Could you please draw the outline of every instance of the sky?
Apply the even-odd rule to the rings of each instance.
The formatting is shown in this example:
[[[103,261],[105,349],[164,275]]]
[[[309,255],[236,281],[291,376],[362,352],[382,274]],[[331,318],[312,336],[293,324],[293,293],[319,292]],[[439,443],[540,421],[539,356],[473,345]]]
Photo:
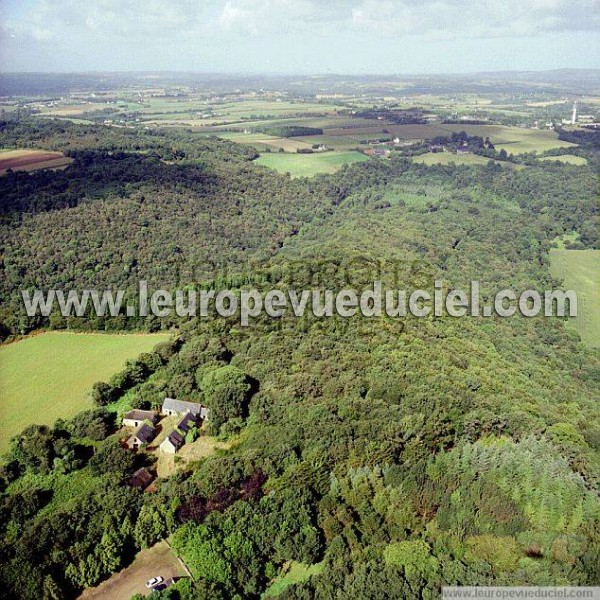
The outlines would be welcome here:
[[[600,68],[600,0],[0,0],[0,70],[37,72],[102,71],[185,71],[231,73],[319,74],[328,73],[368,74],[453,73],[514,70],[544,70],[560,68]]]

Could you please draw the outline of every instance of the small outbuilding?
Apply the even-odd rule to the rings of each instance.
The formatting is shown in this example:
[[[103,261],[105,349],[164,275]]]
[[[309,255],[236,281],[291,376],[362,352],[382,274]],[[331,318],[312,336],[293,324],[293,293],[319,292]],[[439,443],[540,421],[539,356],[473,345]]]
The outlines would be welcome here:
[[[142,467],[134,472],[131,476],[127,481],[127,484],[131,487],[143,490],[151,484],[154,479],[154,475],[150,471],[144,467]]]
[[[175,429],[185,435],[194,427],[198,424],[199,417],[191,413],[187,413],[178,423]]]
[[[184,436],[179,432],[174,430],[160,445],[160,451],[169,454],[174,454],[184,445],[185,441]]]
[[[144,423],[128,438],[126,443],[127,447],[132,450],[137,450],[144,447],[155,438],[155,430],[152,424]]]

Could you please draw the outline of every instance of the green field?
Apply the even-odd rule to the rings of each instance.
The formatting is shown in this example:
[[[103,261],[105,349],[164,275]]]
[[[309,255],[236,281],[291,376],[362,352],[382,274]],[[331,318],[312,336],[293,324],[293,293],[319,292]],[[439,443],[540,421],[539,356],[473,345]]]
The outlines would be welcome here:
[[[554,162],[558,162],[558,161],[569,164],[580,166],[587,164],[587,159],[583,157],[565,154],[565,155],[552,156],[544,157],[540,159],[541,161]]]
[[[490,159],[474,154],[458,155],[451,152],[440,152],[436,153],[429,153],[417,156],[412,159],[413,161],[427,165],[433,165],[437,164],[442,165],[446,165],[452,163],[459,165],[467,165],[480,164],[484,165],[488,163]]]
[[[32,423],[51,424],[58,418],[69,418],[84,409],[93,407],[88,392],[96,381],[107,379],[123,367],[126,360],[135,358],[143,352],[149,351],[158,343],[169,339],[169,334],[79,334],[64,332],[49,332],[0,347],[0,394],[2,401],[0,428],[0,452],[7,449],[10,437]]]
[[[257,163],[276,170],[283,173],[289,172],[293,177],[310,177],[322,173],[332,173],[340,169],[342,165],[368,160],[368,157],[358,152],[350,151],[345,152],[329,152],[310,154],[284,153],[266,153],[260,156],[256,161]]]
[[[285,589],[291,585],[308,580],[311,576],[320,574],[323,571],[324,563],[319,563],[309,566],[296,562],[292,562],[285,565],[283,574],[279,575],[262,595],[262,599],[278,597]]]
[[[578,303],[578,316],[569,321],[579,333],[584,343],[590,347],[600,347],[600,287],[599,283],[600,263],[600,250],[576,250],[552,249],[550,253],[551,271],[552,276],[563,281],[563,289],[572,289],[577,293]]]

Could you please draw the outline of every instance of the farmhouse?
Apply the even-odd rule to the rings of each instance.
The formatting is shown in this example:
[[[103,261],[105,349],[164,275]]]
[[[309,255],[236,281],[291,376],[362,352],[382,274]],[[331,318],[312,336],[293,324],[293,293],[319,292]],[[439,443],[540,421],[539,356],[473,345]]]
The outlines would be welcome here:
[[[135,409],[130,411],[123,416],[122,423],[125,426],[133,427],[137,427],[141,425],[144,421],[148,421],[154,425],[157,421],[157,416],[155,412],[151,411],[139,410]]]
[[[190,413],[195,416],[199,416],[202,420],[208,418],[208,409],[200,404],[191,402],[178,400],[170,398],[165,398],[162,407],[161,414],[169,416],[182,416]]]
[[[169,454],[174,454],[184,445],[185,441],[184,436],[180,433],[175,430],[160,444],[160,451]]]
[[[126,443],[127,447],[132,450],[137,450],[145,446],[154,439],[155,433],[153,425],[143,423],[130,437]]]

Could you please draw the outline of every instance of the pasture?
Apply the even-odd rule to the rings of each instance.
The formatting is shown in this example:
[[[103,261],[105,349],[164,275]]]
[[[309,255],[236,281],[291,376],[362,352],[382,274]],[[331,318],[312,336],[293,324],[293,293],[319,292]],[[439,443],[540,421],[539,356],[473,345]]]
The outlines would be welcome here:
[[[490,159],[474,154],[459,155],[451,152],[440,152],[436,153],[429,153],[412,157],[413,162],[416,162],[427,165],[446,165],[452,163],[458,165],[469,165],[480,164],[484,165],[488,163]]]
[[[10,437],[18,433],[26,426],[34,423],[52,425],[57,418],[69,418],[81,411],[93,407],[89,392],[95,382],[108,379],[124,367],[126,360],[135,358],[141,353],[150,351],[158,343],[169,339],[169,334],[89,334],[62,332],[50,332],[26,338],[16,342],[0,346],[0,395],[3,399],[0,423],[0,453],[8,448]]]
[[[255,162],[283,173],[289,172],[292,177],[311,177],[321,173],[333,173],[340,169],[343,165],[368,160],[368,157],[358,152],[350,151],[344,152],[328,152],[309,154],[285,153],[266,153],[261,155]]]
[[[551,249],[550,253],[551,273],[553,277],[562,281],[562,289],[572,289],[577,293],[578,305],[578,316],[570,319],[569,323],[579,333],[584,344],[590,347],[600,347],[600,290],[598,284],[598,275],[600,271],[600,250],[581,250]]]
[[[62,153],[38,150],[21,149],[23,150],[3,150],[0,154],[0,175],[4,175],[9,168],[15,171],[34,171],[39,169],[54,168],[63,168],[69,165],[74,159],[65,157]]]
[[[549,156],[540,158],[541,161],[548,162],[562,162],[568,164],[579,166],[586,165],[588,161],[583,157],[573,155],[563,154],[565,155]]]
[[[306,565],[292,560],[284,565],[281,572],[273,581],[269,587],[262,595],[261,599],[273,598],[278,596],[287,588],[291,585],[308,580],[311,576],[320,574],[323,571],[324,563],[317,563],[313,565]]]

